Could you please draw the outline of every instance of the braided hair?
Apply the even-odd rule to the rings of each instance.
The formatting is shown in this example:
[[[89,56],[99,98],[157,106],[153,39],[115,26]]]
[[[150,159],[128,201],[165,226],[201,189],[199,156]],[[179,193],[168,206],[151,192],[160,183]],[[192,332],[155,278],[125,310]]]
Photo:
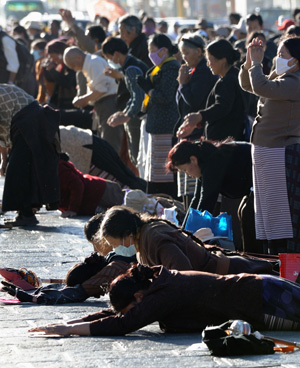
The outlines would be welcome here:
[[[66,278],[66,282],[67,286],[74,286],[82,283],[90,278],[102,270],[108,263],[104,257],[96,252],[93,252],[89,257],[85,258],[84,262],[74,265],[68,272]]]
[[[147,266],[139,265],[132,266],[125,274],[119,276],[111,283],[109,293],[110,301],[112,306],[116,312],[119,312],[130,304],[135,301],[135,293],[141,290],[147,290],[155,277],[156,270],[153,269]]]

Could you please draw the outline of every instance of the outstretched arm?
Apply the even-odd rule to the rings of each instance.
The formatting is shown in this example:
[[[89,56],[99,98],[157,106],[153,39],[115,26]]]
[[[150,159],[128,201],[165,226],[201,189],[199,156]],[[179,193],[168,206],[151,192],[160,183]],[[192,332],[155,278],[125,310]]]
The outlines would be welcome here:
[[[54,335],[52,334],[66,336],[74,335],[85,336],[89,336],[91,335],[90,330],[90,323],[88,322],[81,322],[83,323],[65,324],[52,324],[43,326],[39,326],[28,330],[28,332],[32,333],[38,333],[42,332],[46,335]]]
[[[9,294],[18,298],[22,302],[28,302],[32,303],[48,305],[65,304],[70,303],[81,302],[85,301],[88,297],[88,295],[80,284],[73,287],[66,287],[60,290],[57,290],[53,288],[43,287],[38,289],[36,293],[32,294],[25,291],[13,284],[2,280],[2,291],[5,291]]]
[[[84,336],[90,336],[91,334],[90,327],[91,323],[95,321],[99,321],[103,318],[116,315],[111,309],[105,309],[101,311],[75,320],[71,320],[64,323],[56,324],[50,324],[42,326],[37,326],[27,331],[30,333],[43,333],[46,335],[53,335],[53,334],[65,336],[75,335]]]

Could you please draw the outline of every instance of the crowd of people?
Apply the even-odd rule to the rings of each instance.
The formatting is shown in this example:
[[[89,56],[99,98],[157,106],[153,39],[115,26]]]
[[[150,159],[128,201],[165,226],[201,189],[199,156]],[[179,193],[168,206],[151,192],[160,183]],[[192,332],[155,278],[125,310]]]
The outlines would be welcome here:
[[[43,32],[40,24],[31,22],[26,29],[17,24],[10,32],[0,31],[0,129],[1,175],[5,176],[2,211],[17,211],[16,217],[6,223],[12,226],[36,226],[38,222],[36,211],[44,205],[49,210],[59,209],[64,217],[93,216],[85,227],[85,232],[96,253],[70,270],[63,288],[42,287],[29,294],[10,282],[3,281],[3,290],[23,301],[41,304],[54,304],[83,301],[91,296],[99,297],[109,292],[112,309],[61,325],[42,326],[31,330],[64,335],[123,335],[157,320],[165,331],[199,331],[209,324],[218,324],[230,319],[245,319],[258,328],[289,329],[300,329],[299,308],[299,285],[279,278],[276,257],[279,253],[300,253],[300,127],[300,8],[294,11],[294,20],[284,21],[273,37],[265,35],[262,16],[253,13],[244,18],[234,13],[229,16],[230,24],[213,30],[204,18],[192,29],[180,29],[178,23],[170,34],[166,22],[156,23],[152,17],[127,14],[117,20],[118,30],[109,31],[108,22],[93,22],[84,30],[78,26],[70,10],[60,9],[60,14],[70,30],[62,35],[59,22],[54,21],[48,32]],[[235,253],[206,243],[184,229],[191,209],[210,212],[214,217],[225,211],[232,216]],[[124,206],[127,190],[139,190],[152,197],[163,195],[184,208],[185,218],[175,223],[146,212],[146,206]],[[275,256],[273,261],[247,255],[241,250]],[[282,302],[281,294],[290,294],[289,303]]]

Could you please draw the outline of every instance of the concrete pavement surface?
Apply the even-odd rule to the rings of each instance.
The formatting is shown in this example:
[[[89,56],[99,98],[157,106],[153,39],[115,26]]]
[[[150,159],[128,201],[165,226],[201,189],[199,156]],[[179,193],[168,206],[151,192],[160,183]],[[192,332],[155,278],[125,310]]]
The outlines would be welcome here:
[[[60,338],[30,337],[26,330],[32,327],[49,323],[66,321],[98,310],[107,306],[108,297],[98,299],[91,298],[80,304],[69,304],[57,306],[43,306],[26,303],[15,305],[0,304],[0,368],[51,368],[142,367],[216,367],[243,367],[247,368],[270,367],[295,368],[300,366],[300,350],[290,354],[276,353],[272,355],[220,358],[212,357],[204,344],[201,344],[201,334],[165,334],[160,331],[159,326],[155,323],[125,337],[78,337]],[[42,210],[36,215],[40,223],[34,227],[6,229],[0,229],[0,267],[25,267],[33,271],[41,278],[64,278],[69,268],[92,252],[92,246],[84,239],[83,226],[88,218],[62,219],[59,211],[49,212]],[[300,332],[268,332],[267,335],[287,340],[300,342]],[[0,292],[0,298],[11,298],[8,294]],[[0,196],[3,188],[3,178],[0,178]],[[4,217],[13,217],[15,213],[6,213]],[[0,216],[0,224],[3,220],[4,216]]]

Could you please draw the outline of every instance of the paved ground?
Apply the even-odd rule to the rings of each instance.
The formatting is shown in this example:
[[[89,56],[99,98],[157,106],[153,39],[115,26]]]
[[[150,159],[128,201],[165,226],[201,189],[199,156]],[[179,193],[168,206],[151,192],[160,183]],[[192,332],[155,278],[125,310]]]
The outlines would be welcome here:
[[[293,368],[300,367],[300,351],[285,355],[277,353],[273,355],[236,358],[213,358],[201,342],[201,334],[187,334],[173,335],[161,333],[156,323],[126,337],[108,338],[75,337],[67,338],[38,338],[29,337],[27,331],[30,327],[55,321],[69,320],[84,314],[91,313],[107,305],[107,298],[99,300],[91,299],[81,304],[77,304],[58,306],[40,306],[27,304],[17,305],[0,305],[0,368],[9,368],[13,367],[22,368],[55,368],[132,367],[138,366],[149,367],[247,367],[251,368],[266,367],[272,367]],[[88,218],[65,219],[59,218],[59,212],[49,212],[43,211],[37,215],[40,222],[36,228],[12,229],[0,229],[0,267],[26,267],[36,272],[40,278],[47,278],[51,277],[64,278],[70,266],[81,260],[92,251],[91,245],[85,240],[83,232],[83,225]],[[293,341],[300,341],[300,333],[269,333],[269,335]],[[0,196],[4,180],[0,178]],[[0,297],[7,297],[6,293],[0,293]],[[9,213],[5,216],[13,217],[14,213]],[[4,220],[1,216],[0,222]]]

